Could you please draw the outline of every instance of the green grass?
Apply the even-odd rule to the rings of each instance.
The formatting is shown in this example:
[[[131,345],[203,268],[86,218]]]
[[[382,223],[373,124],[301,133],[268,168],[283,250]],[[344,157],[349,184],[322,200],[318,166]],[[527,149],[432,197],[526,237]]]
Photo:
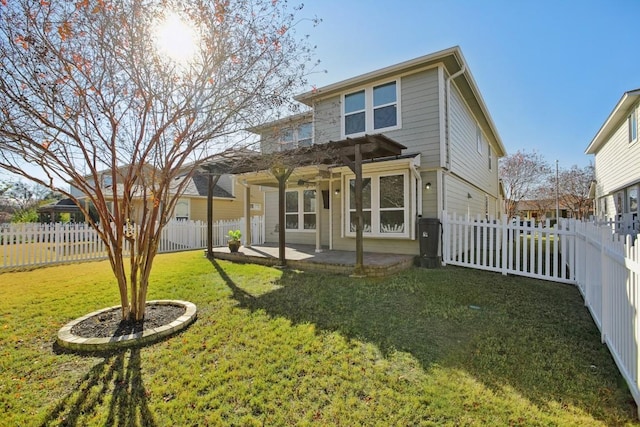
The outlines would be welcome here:
[[[635,425],[635,404],[574,287],[453,267],[435,270],[414,269],[386,279],[361,279],[206,261],[200,251],[157,256],[149,298],[187,299],[198,305],[198,320],[183,333],[150,346],[111,354],[86,356],[55,351],[53,344],[58,329],[66,322],[96,309],[118,304],[117,289],[106,261],[0,274],[0,424],[34,426],[124,425],[128,426],[285,425],[408,425]]]

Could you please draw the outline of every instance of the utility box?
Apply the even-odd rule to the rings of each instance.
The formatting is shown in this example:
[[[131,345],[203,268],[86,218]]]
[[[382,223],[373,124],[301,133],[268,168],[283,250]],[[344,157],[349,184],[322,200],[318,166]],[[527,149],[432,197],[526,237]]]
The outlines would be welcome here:
[[[439,245],[441,238],[441,224],[439,218],[418,218],[418,229],[420,249],[420,266],[426,268],[437,268],[441,266],[441,258],[438,254],[439,250]]]

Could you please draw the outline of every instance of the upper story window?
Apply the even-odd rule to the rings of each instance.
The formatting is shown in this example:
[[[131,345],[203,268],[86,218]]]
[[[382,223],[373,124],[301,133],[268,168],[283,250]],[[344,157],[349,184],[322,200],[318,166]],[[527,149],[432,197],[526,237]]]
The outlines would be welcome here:
[[[490,144],[487,144],[488,150],[488,168],[491,172],[492,168],[492,149]]]
[[[399,83],[394,81],[379,85],[370,87],[345,95],[343,104],[344,108],[343,115],[344,119],[343,124],[343,135],[354,135],[383,130],[387,130],[399,127],[399,108],[398,95]]]
[[[482,145],[483,147],[482,140],[483,142],[482,136],[482,132],[480,127],[477,123],[476,125],[476,146],[478,153],[482,154]]]
[[[313,142],[312,131],[312,123],[303,123],[294,128],[287,128],[282,130],[279,135],[277,150],[280,151],[284,151],[294,149],[300,147],[306,147],[311,146]]]
[[[103,175],[102,176],[102,185],[103,187],[107,187],[112,186],[112,176],[110,175],[105,174]]]
[[[297,142],[299,147],[307,147],[312,145],[312,123],[302,123],[297,129]]]
[[[628,117],[628,127],[629,143],[634,143],[637,139],[638,124],[637,123],[637,108],[634,108]]]

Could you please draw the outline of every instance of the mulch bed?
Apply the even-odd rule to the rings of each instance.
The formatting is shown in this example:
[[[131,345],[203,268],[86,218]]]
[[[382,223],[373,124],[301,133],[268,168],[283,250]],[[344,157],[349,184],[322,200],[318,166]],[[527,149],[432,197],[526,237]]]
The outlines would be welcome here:
[[[89,318],[72,327],[71,333],[84,338],[106,338],[127,335],[141,332],[146,329],[154,328],[169,324],[185,313],[185,307],[176,305],[156,304],[147,304],[145,312],[145,318],[141,321],[123,321],[120,308],[114,309]]]

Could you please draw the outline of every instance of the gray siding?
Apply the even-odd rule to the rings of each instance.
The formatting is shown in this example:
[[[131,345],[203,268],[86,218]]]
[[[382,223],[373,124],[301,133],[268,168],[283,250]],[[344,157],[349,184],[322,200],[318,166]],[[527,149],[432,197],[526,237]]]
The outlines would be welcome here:
[[[330,141],[336,141],[341,139],[340,131],[341,109],[339,96],[335,96],[318,102],[314,107],[314,143],[319,144],[326,143]]]
[[[405,152],[419,152],[422,156],[422,167],[437,167],[440,163],[440,135],[439,112],[440,107],[439,98],[438,73],[437,69],[433,69],[403,77],[401,81],[401,100],[402,128],[388,133],[387,135],[406,146]]]
[[[478,150],[478,122],[456,87],[452,83],[450,97],[450,132],[449,136],[450,154],[450,173],[446,175],[446,199],[445,208],[449,213],[485,217],[486,213],[494,217],[500,215],[499,196],[498,166],[494,148],[489,149],[489,144],[484,129],[480,128],[480,150]]]

